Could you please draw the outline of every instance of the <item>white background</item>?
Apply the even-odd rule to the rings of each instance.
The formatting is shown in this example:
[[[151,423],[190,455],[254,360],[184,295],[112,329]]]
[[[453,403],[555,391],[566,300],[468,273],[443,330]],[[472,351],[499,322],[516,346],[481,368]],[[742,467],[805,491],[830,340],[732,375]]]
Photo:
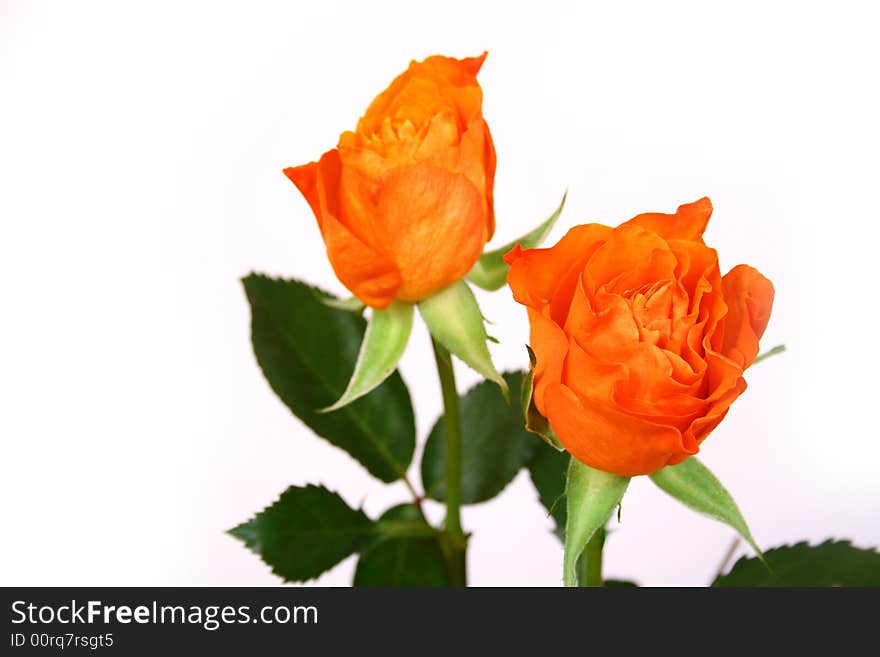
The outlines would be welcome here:
[[[490,53],[480,77],[498,153],[496,245],[543,221],[568,187],[570,201],[551,243],[577,222],[618,223],[641,211],[674,211],[677,205],[709,194],[716,208],[706,239],[720,251],[723,271],[742,261],[756,266],[776,284],[776,302],[763,347],[785,342],[790,350],[748,372],[749,389],[704,446],[703,458],[734,494],[760,543],[767,547],[804,538],[847,537],[864,546],[880,544],[877,409],[877,187],[880,183],[876,23],[866,3],[716,3],[396,2],[193,3],[189,2],[19,2],[0,3],[0,434],[1,584],[272,584],[277,581],[256,557],[223,532],[272,501],[288,485],[322,481],[374,516],[406,495],[402,485],[377,484],[345,453],[316,438],[276,399],[257,368],[249,343],[249,311],[238,279],[252,270],[297,277],[341,293],[308,206],[280,169],[319,157],[413,57]],[[606,552],[607,576],[632,577],[646,585],[702,585],[712,578],[733,531],[681,508],[642,478],[633,483]],[[475,532],[468,561],[473,585],[559,585],[562,552],[525,473],[494,501],[464,510],[465,526]],[[478,297],[502,344],[493,352],[503,368],[525,367],[526,313],[503,291]],[[413,393],[422,438],[441,408],[424,328],[418,325],[401,370]],[[320,584],[348,584],[355,565],[352,558],[316,581]],[[462,390],[477,376],[460,368]]]

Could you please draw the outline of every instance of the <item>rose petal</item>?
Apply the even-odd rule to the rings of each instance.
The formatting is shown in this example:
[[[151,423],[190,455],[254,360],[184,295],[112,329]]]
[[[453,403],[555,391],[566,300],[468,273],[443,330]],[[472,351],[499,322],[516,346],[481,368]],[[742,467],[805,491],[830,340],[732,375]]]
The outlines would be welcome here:
[[[561,328],[543,312],[531,308],[527,308],[530,325],[530,344],[536,356],[533,397],[538,411],[546,417],[546,410],[544,402],[544,397],[547,386],[551,384],[560,382],[568,348],[568,340]]]
[[[729,310],[724,320],[724,334],[720,352],[740,364],[743,370],[751,365],[758,353],[759,347],[758,342],[768,324],[774,297],[774,288],[771,282],[757,270],[746,265],[738,265],[723,277],[724,298]]]
[[[585,270],[590,279],[607,291],[627,295],[634,289],[661,281],[674,279],[677,261],[668,244],[662,237],[641,227],[624,224],[613,231],[602,246],[594,252],[586,263]],[[592,293],[593,289],[588,289],[587,293]]]
[[[673,239],[692,240],[702,242],[702,237],[713,210],[710,198],[704,197],[692,203],[681,205],[673,215],[658,213],[647,213],[639,215],[622,225],[636,225],[656,233],[666,239]]]
[[[688,454],[696,453],[696,449],[686,450],[680,432],[676,428],[654,424],[608,407],[582,402],[571,389],[562,384],[548,385],[545,395],[546,415],[554,431],[568,451],[580,461],[592,467],[623,476],[632,476],[650,474],[666,466],[672,460]]]
[[[392,81],[388,88],[376,97],[358,123],[357,131],[360,135],[368,136],[378,132],[385,117],[407,114],[407,118],[414,119],[410,112],[423,118],[434,114],[439,102],[447,103],[451,100],[464,118],[465,125],[480,109],[482,95],[476,81],[476,76],[487,53],[477,57],[460,60],[439,56],[430,57],[422,62],[412,61],[407,70]],[[425,92],[432,84],[435,92]],[[412,85],[423,91],[414,92]]]
[[[591,254],[600,247],[613,229],[599,224],[587,224],[572,228],[556,245],[550,248],[524,250],[518,245],[503,257],[509,265],[508,282],[516,301],[536,309],[550,302],[557,288],[568,287],[568,294],[572,294],[584,264]],[[570,301],[570,295],[567,300],[562,300],[565,305]]]
[[[496,163],[496,156],[490,132],[485,120],[480,118],[471,122],[461,137],[460,143],[456,147],[454,164],[451,168],[463,174],[483,193],[486,200],[487,221],[485,242],[492,238],[494,231],[494,210],[493,192]]]
[[[418,301],[464,277],[479,257],[484,243],[486,220],[486,210],[481,193],[465,176],[426,164],[395,168],[387,174],[381,183],[376,204],[376,210],[387,240],[384,244],[400,272],[402,283],[397,296],[403,301]]]
[[[714,402],[704,416],[696,419],[682,435],[684,444],[694,448],[700,445],[705,439],[720,423],[724,418],[729,410],[731,405],[746,389],[746,381],[740,376],[732,388],[727,389],[725,393]],[[673,464],[681,461],[674,461]]]
[[[338,198],[341,164],[338,151],[332,150],[324,154],[318,163],[313,162],[302,166],[288,168],[283,171],[306,198],[318,222],[332,267],[340,280],[348,289],[366,304],[377,309],[387,307],[394,298],[401,284],[401,276],[393,261],[360,239],[336,217],[339,210]]]

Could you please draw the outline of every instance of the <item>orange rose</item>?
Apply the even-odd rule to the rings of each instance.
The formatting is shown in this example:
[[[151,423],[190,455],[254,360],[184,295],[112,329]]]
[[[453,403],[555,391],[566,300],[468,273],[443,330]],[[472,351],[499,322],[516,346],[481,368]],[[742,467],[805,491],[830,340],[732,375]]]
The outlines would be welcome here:
[[[699,452],[699,445],[724,417],[733,401],[747,388],[742,374],[758,355],[758,342],[769,320],[774,293],[772,283],[751,267],[740,265],[721,277],[716,250],[707,247],[701,238],[712,211],[711,202],[706,198],[679,208],[675,215],[642,214],[616,228],[595,224],[576,226],[552,248],[522,250],[518,245],[504,257],[511,266],[507,279],[517,301],[527,306],[531,330],[530,343],[536,355],[533,401],[571,455],[589,466],[623,476],[647,475]]]
[[[316,162],[284,170],[309,203],[317,219],[332,266],[342,283],[367,305],[383,309],[396,299],[415,303],[466,276],[494,232],[493,191],[495,153],[488,127],[482,115],[482,92],[476,78],[486,54],[462,60],[436,56],[414,63],[373,101],[354,132],[343,132],[336,147]]]

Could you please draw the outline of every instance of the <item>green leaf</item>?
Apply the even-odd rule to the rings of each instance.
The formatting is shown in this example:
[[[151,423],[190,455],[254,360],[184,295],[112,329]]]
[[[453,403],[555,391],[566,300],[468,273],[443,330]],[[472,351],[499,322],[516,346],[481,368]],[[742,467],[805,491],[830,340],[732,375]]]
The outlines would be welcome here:
[[[362,511],[352,509],[335,493],[320,486],[309,485],[305,487],[289,487],[276,502],[248,521],[230,530],[230,534],[241,540],[271,568],[272,572],[286,581],[305,581],[316,577],[359,549],[374,530],[373,523]]]
[[[416,507],[410,503],[390,508],[377,522],[379,533],[372,543],[363,549],[356,568],[353,584],[360,587],[444,587],[449,585],[447,570],[438,539],[436,530],[428,525]]]
[[[855,547],[848,541],[829,540],[814,547],[804,542],[772,549],[765,552],[766,566],[756,558],[742,558],[736,563],[728,574],[718,577],[712,587],[773,587],[778,586],[801,587],[880,587],[880,555],[873,549],[863,549]]]
[[[365,309],[365,305],[361,300],[354,296],[346,299],[340,299],[329,297],[321,299],[322,303],[331,308],[341,310],[360,313]]]
[[[533,394],[533,384],[536,361],[536,357],[532,349],[526,345],[530,361],[530,369],[524,380],[521,395],[521,406],[525,410],[524,419],[526,430],[539,436],[549,445],[558,451],[563,452],[564,448],[546,418],[540,414],[535,404]]]
[[[576,458],[571,458],[567,476],[566,491],[567,515],[564,547],[563,578],[566,587],[574,587],[578,585],[578,560],[588,542],[596,531],[604,527],[614,510],[620,503],[627,488],[630,478],[617,475],[592,468],[580,462]]]
[[[507,404],[494,385],[483,381],[460,397],[462,444],[461,500],[465,504],[479,503],[490,499],[502,491],[531,459],[539,442],[524,429],[521,410],[518,403]],[[441,416],[434,425],[427,441],[421,463],[422,480],[428,496],[439,501],[445,500],[445,464],[446,446],[444,425]],[[504,373],[504,379],[511,389],[514,399],[518,399],[522,372]]]
[[[484,253],[467,275],[468,280],[479,287],[491,291],[497,290],[505,285],[509,267],[502,257],[519,243],[525,249],[539,246],[547,236],[562,212],[567,196],[566,191],[559,206],[549,218],[529,233],[497,249]]]
[[[365,320],[359,314],[328,308],[323,301],[329,297],[326,293],[297,281],[276,280],[252,273],[243,281],[252,312],[252,341],[257,360],[271,387],[292,412],[316,433],[355,458],[373,475],[386,483],[401,478],[410,464],[415,446],[415,422],[408,391],[399,374],[395,373],[369,394],[333,413],[323,414],[315,411],[334,402],[345,389],[354,366],[366,326]]]
[[[434,338],[448,350],[484,377],[498,384],[505,396],[509,395],[506,383],[494,366],[486,343],[488,339],[480,309],[472,291],[464,281],[460,280],[418,303],[419,311]]]
[[[780,354],[786,351],[786,347],[784,344],[780,344],[761,354],[756,357],[752,364],[756,364],[766,359],[775,355]]]
[[[690,457],[681,463],[663,468],[650,476],[653,482],[667,493],[690,508],[728,525],[738,532],[752,547],[761,556],[761,551],[754,540],[745,521],[732,497],[708,468],[701,463],[694,457]]]
[[[566,477],[571,457],[567,452],[561,452],[545,443],[538,443],[534,456],[528,466],[531,479],[538,493],[540,502],[554,519],[556,523],[555,533],[561,540],[564,536],[566,519],[566,504],[564,500]]]
[[[359,352],[352,376],[346,389],[338,401],[321,412],[328,412],[338,410],[375,389],[393,373],[408,344],[413,322],[413,305],[394,300],[385,310],[373,310]]]
[[[603,587],[608,588],[636,588],[640,586],[637,583],[629,580],[623,580],[607,579],[603,581]]]

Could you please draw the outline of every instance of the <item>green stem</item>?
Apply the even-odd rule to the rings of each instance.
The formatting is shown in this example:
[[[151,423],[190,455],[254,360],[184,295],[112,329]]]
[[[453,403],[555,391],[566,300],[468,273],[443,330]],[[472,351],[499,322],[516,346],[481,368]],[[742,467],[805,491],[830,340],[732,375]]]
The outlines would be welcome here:
[[[581,557],[579,565],[580,569],[579,577],[580,585],[586,587],[603,587],[603,582],[602,571],[603,551],[605,536],[605,531],[603,527],[595,532],[593,536],[587,544]]]
[[[445,494],[447,511],[445,526],[450,539],[448,562],[452,586],[466,586],[466,553],[467,539],[462,529],[460,516],[461,496],[461,426],[457,392],[451,356],[448,350],[432,338],[434,352],[441,388],[444,406],[444,427],[446,444],[445,459]]]

